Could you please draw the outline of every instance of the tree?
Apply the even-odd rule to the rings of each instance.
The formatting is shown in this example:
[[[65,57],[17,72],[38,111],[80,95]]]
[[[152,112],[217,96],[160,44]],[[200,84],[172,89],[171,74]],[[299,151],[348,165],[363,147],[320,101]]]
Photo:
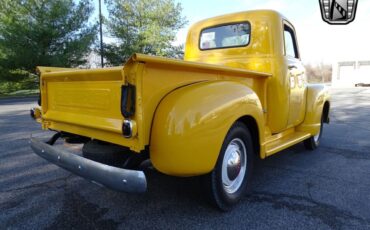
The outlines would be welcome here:
[[[89,19],[93,12],[93,6],[90,0],[81,0],[77,3],[72,0],[2,0],[0,11],[0,65],[2,72],[3,79],[13,81],[21,79],[35,72],[36,65],[50,66],[73,67],[82,65],[86,63],[87,56],[90,51],[96,35],[96,24],[89,23]]]
[[[331,82],[332,74],[332,66],[327,64],[321,63],[314,65],[310,64],[306,64],[305,66],[307,78],[308,78],[308,82],[312,83],[323,82]]]
[[[177,31],[183,27],[188,22],[185,18],[181,16],[182,6],[178,3],[176,3],[172,0],[106,0],[109,16],[107,22],[108,30],[112,36],[114,41],[109,44],[105,44],[104,56],[109,64],[114,65],[120,65],[130,57],[134,52],[171,57],[176,57],[182,48],[181,46],[175,46],[172,44],[175,38]]]

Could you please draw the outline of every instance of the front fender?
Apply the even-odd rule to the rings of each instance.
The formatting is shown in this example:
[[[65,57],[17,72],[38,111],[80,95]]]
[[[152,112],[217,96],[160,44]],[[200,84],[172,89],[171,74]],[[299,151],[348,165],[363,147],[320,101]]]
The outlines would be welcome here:
[[[205,174],[213,170],[215,165],[224,139],[228,131],[234,122],[240,118],[246,115],[252,116],[256,121],[258,125],[260,138],[263,133],[261,129],[264,125],[263,111],[258,96],[247,86],[238,82],[230,81],[213,81],[199,83],[180,88],[172,92],[162,100],[157,109],[152,126],[150,146],[150,157],[154,167],[161,172],[169,175],[180,176],[192,176]]]
[[[312,135],[316,135],[319,131],[320,128],[321,118],[323,112],[323,108],[325,103],[330,101],[330,97],[328,88],[324,85],[320,84],[309,84],[307,90],[307,96],[306,111],[305,118],[302,124],[297,127],[297,130],[311,133]]]

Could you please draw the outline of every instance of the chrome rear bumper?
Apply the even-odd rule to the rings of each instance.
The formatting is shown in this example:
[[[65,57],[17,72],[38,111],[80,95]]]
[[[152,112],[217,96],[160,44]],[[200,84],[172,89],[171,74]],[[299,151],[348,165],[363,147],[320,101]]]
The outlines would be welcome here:
[[[145,175],[142,171],[130,170],[114,167],[90,160],[69,152],[65,150],[54,147],[34,138],[31,138],[31,147],[36,154],[45,159],[63,168],[88,180],[105,186],[111,189],[124,192],[137,193],[141,193],[146,191],[147,187],[146,179]]]

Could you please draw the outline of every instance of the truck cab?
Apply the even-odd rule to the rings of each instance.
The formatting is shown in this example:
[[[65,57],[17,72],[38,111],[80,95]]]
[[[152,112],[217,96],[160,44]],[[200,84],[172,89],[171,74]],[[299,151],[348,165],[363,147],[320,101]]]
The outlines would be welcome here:
[[[225,15],[201,21],[191,27],[187,37],[184,60],[177,60],[140,54],[134,54],[123,66],[106,69],[88,70],[65,69],[50,67],[39,67],[40,76],[41,108],[32,109],[33,117],[41,123],[43,128],[58,131],[48,144],[32,138],[31,146],[37,154],[56,164],[90,180],[120,191],[137,192],[146,190],[146,178],[143,172],[134,167],[127,168],[127,162],[121,167],[113,167],[63,151],[54,148],[51,144],[60,137],[68,138],[79,137],[85,145],[101,150],[98,154],[103,155],[113,149],[120,149],[119,155],[131,162],[149,161],[156,170],[169,175],[183,177],[200,176],[204,178],[210,199],[219,209],[228,210],[237,203],[248,188],[255,158],[263,159],[302,141],[308,149],[315,149],[319,144],[325,122],[329,123],[330,96],[325,86],[309,84],[300,56],[296,33],[293,24],[275,10],[255,10]]]
[[[297,39],[294,27],[287,19],[278,13],[273,11],[253,11],[249,12],[223,16],[200,22],[196,24],[191,28],[187,38],[185,56],[184,60],[221,65],[256,71],[266,73],[270,73],[272,77],[267,80],[266,84],[267,96],[264,111],[268,116],[266,118],[266,126],[270,134],[275,134],[297,125],[303,121],[306,109],[307,78],[301,61]],[[243,26],[249,41],[231,46],[222,46],[221,36],[225,36],[227,40],[231,38],[226,33],[234,27]],[[209,34],[213,34],[217,44],[211,48],[202,48],[202,38],[213,37]],[[260,92],[262,99],[265,92]]]

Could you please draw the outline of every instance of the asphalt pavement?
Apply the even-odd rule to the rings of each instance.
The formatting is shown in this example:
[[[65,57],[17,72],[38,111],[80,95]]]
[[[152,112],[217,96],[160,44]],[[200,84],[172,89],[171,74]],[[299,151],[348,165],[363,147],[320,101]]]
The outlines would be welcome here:
[[[147,171],[148,191],[144,194],[128,194],[116,192],[93,184],[51,164],[34,154],[30,148],[28,142],[30,136],[46,137],[51,133],[42,131],[39,125],[30,118],[29,109],[35,105],[36,98],[24,99],[0,99],[0,229],[228,229],[370,229],[370,88],[332,89],[331,124],[325,125],[321,145],[316,151],[307,151],[301,143],[269,158],[257,162],[253,183],[253,193],[245,197],[236,208],[227,213],[223,213],[208,205],[203,195],[201,180],[197,178],[178,178],[166,176],[151,170]]]

